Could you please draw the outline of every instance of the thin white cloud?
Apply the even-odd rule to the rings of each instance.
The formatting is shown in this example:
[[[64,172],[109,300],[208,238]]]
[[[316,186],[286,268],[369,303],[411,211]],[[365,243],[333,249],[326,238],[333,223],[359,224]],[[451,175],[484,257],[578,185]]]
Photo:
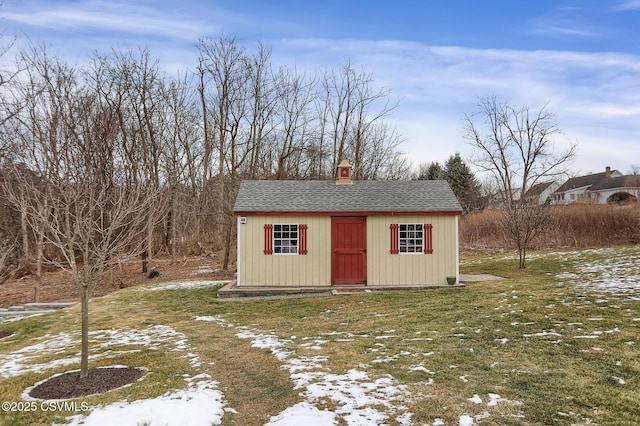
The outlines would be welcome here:
[[[636,10],[640,9],[640,0],[625,0],[627,1],[623,1],[616,6],[614,10]]]
[[[4,19],[33,27],[59,31],[71,30],[75,32],[82,30],[113,32],[185,39],[194,39],[217,28],[205,25],[202,21],[184,16],[162,13],[156,8],[141,5],[135,2],[128,3],[92,1],[83,3],[43,2],[25,9],[5,8],[3,15]]]
[[[72,4],[43,1],[29,10],[3,6],[3,17],[37,28],[76,31],[80,28],[100,32],[100,46],[114,47],[123,42],[136,43],[142,39],[154,55],[162,55],[161,65],[173,69],[194,67],[197,53],[192,41],[202,36],[222,34],[241,35],[240,42],[252,50],[251,39],[261,37],[273,48],[274,66],[293,66],[309,75],[322,73],[326,69],[336,69],[350,59],[353,65],[371,74],[376,85],[392,89],[392,95],[403,99],[390,118],[408,140],[403,148],[414,161],[443,161],[458,151],[464,155],[468,150],[461,138],[461,116],[473,109],[479,97],[494,94],[520,106],[540,107],[548,103],[549,110],[557,114],[559,126],[570,139],[586,146],[579,154],[579,169],[599,170],[603,163],[622,169],[639,160],[626,157],[627,164],[622,164],[612,148],[603,153],[590,148],[607,141],[627,148],[626,153],[636,149],[629,142],[637,136],[637,123],[640,119],[640,55],[544,50],[477,49],[457,46],[435,46],[399,40],[375,40],[310,38],[276,38],[280,34],[300,34],[295,28],[306,24],[279,16],[255,16],[256,12],[223,10],[211,5],[203,6],[207,15],[189,10],[177,3],[154,5],[150,2],[121,2],[87,1]],[[534,27],[551,34],[586,39],[598,34],[587,25],[557,16],[549,20],[533,22]],[[640,0],[619,2],[619,9],[640,9]],[[67,37],[63,44],[82,43],[95,48],[98,39],[72,40]],[[108,36],[114,30],[118,32],[110,46]]]
[[[621,146],[627,152],[633,151],[632,141],[637,133],[637,123],[640,119],[640,87],[640,56],[625,54],[543,50],[475,49],[456,46],[430,46],[412,42],[390,41],[334,40],[317,39],[274,40],[274,51],[284,63],[296,63],[300,69],[311,71],[344,63],[344,58],[352,58],[352,64],[373,74],[375,84],[393,89],[392,94],[401,98],[402,102],[391,118],[408,139],[402,149],[409,152],[414,163],[445,160],[456,151],[468,157],[471,149],[461,140],[462,115],[472,111],[479,97],[494,94],[517,106],[526,106],[536,109],[548,103],[548,109],[556,115],[558,125],[567,139],[578,143],[580,149],[575,170],[598,170],[608,164],[626,170],[633,160],[610,149],[603,153],[602,146]]]
[[[575,27],[564,26],[547,24],[540,24],[535,27],[535,32],[539,34],[550,35],[574,36],[581,37],[595,37],[599,34],[593,31]]]
[[[544,13],[533,18],[530,22],[530,33],[547,38],[562,39],[585,40],[605,37],[610,29],[600,21],[591,19],[590,17],[593,6],[585,5],[578,5],[574,7],[567,7],[556,5]]]

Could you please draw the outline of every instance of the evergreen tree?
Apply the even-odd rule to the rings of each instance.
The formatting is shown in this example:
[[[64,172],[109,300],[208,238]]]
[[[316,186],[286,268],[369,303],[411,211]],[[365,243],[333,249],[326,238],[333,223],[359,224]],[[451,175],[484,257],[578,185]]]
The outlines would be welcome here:
[[[461,205],[465,214],[482,207],[482,200],[481,196],[480,185],[472,171],[462,159],[458,152],[447,160],[444,167],[444,179],[446,179]]]
[[[439,162],[432,162],[428,164],[422,163],[418,166],[418,170],[413,180],[441,180],[445,179],[445,171]]]
[[[438,162],[424,163],[419,164],[418,169],[414,176],[414,180],[446,180],[449,184],[461,205],[465,214],[475,210],[481,209],[486,206],[486,199],[481,194],[481,186],[472,171],[462,159],[458,152],[445,162],[444,167]]]

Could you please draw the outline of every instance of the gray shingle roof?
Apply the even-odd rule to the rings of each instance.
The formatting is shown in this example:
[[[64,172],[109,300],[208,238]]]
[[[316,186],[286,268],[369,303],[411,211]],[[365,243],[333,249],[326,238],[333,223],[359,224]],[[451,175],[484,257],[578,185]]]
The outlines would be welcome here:
[[[613,177],[606,179],[604,179],[597,183],[593,185],[590,189],[593,191],[599,190],[614,189],[621,188],[619,189],[632,188],[640,188],[640,175],[626,175],[624,176]]]
[[[583,176],[575,177],[568,179],[565,183],[560,186],[556,192],[562,192],[569,191],[573,189],[586,187],[589,188],[605,179],[606,179],[606,172],[600,172],[602,173],[597,173]],[[616,169],[611,173],[618,173]]]
[[[553,181],[548,181],[550,182],[545,182],[536,184],[529,188],[530,189],[526,192],[525,197],[532,197],[541,195],[546,189],[554,183]]]
[[[352,185],[338,185],[333,181],[277,180],[242,180],[234,208],[234,212],[337,212],[462,212],[461,207],[446,181],[354,181]]]

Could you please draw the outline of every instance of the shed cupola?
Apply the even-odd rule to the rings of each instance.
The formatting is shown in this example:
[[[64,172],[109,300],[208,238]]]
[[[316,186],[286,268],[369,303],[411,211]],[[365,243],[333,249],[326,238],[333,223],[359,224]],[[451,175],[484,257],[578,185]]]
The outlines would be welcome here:
[[[351,175],[352,169],[350,165],[347,160],[342,160],[337,167],[337,174],[338,178],[335,184],[342,185],[348,185],[353,184]]]

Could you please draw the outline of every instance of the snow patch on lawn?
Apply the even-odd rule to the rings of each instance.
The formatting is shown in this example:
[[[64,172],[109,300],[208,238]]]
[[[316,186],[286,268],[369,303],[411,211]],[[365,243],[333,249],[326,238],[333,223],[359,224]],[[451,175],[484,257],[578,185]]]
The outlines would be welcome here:
[[[91,349],[90,360],[112,358],[122,354],[140,351],[142,346],[154,350],[165,350],[171,352],[179,351],[184,353],[183,357],[188,359],[191,365],[196,368],[200,366],[199,357],[193,353],[185,335],[168,326],[157,325],[143,329],[135,329],[131,328],[95,330],[89,332],[89,338],[91,342]],[[32,372],[39,372],[64,366],[80,363],[80,331],[62,332],[55,335],[48,334],[38,338],[39,342],[13,351],[7,354],[0,354],[0,376],[6,378],[13,377]]]
[[[186,389],[174,390],[154,399],[127,401],[119,401],[106,406],[96,406],[88,415],[80,414],[68,417],[72,425],[106,426],[115,424],[130,425],[145,424],[151,426],[179,426],[187,424],[197,426],[220,425],[224,410],[223,394],[217,388],[218,383],[205,373],[186,378]],[[129,328],[96,330],[89,333],[93,352],[89,359],[110,358],[125,353],[139,352],[143,348],[168,352],[178,352],[195,368],[200,367],[200,359],[188,342],[186,335],[168,326],[158,325],[142,329]],[[36,343],[0,356],[0,375],[6,378],[18,376],[32,372],[40,373],[47,370],[80,362],[79,344],[80,340],[80,332],[62,333],[54,335],[48,334],[37,339]],[[50,360],[58,355],[63,357]]]
[[[289,408],[271,419],[268,425],[290,425],[337,424],[339,419],[351,425],[385,424],[392,418],[401,425],[411,425],[411,414],[402,402],[410,399],[411,395],[406,386],[400,383],[390,375],[373,378],[365,371],[354,368],[343,374],[334,374],[327,371],[328,357],[320,355],[311,357],[299,355],[292,348],[296,339],[282,339],[274,334],[239,325],[236,337],[250,340],[253,347],[269,350],[283,364],[283,368],[289,371],[295,389],[301,389],[306,401]],[[332,413],[318,409],[316,405],[324,401],[337,405],[337,409]],[[197,317],[196,319],[220,323],[225,321],[219,317]],[[312,340],[319,343],[315,338],[303,338],[302,340]],[[310,349],[302,344],[304,350]]]
[[[308,402],[301,402],[285,410],[277,416],[272,416],[268,424],[271,426],[300,426],[302,423],[305,426],[330,426],[337,425],[336,414],[326,410],[320,410],[316,407]],[[305,420],[301,423],[301,419]]]
[[[212,266],[208,266],[204,265],[206,266],[201,266],[201,267],[195,270],[190,273],[191,276],[197,275],[204,274],[212,273],[218,271],[217,268],[215,271]]]
[[[223,394],[217,390],[217,382],[210,380],[210,376],[203,374],[187,379],[187,389],[168,392],[164,395],[155,399],[137,400],[132,402],[124,401],[119,401],[106,406],[99,406],[86,416],[81,414],[66,418],[72,422],[68,425],[100,426],[120,425],[177,426],[185,425],[196,426],[220,425],[224,412]]]
[[[50,369],[79,362],[79,357],[74,357],[50,361],[46,363],[33,363],[37,360],[46,356],[64,352],[67,347],[72,346],[77,342],[77,338],[72,337],[72,334],[62,332],[57,335],[53,336],[49,334],[36,339],[42,341],[13,351],[7,354],[0,354],[0,376],[7,378],[13,377],[32,372],[39,372],[43,370]]]
[[[199,288],[212,287],[222,285],[227,283],[230,281],[191,281],[171,282],[159,284],[155,286],[143,288],[143,290],[148,291],[180,290],[187,289],[195,289]]]
[[[576,287],[612,294],[623,295],[632,300],[639,301],[640,279],[640,249],[635,247],[627,248],[608,248],[576,251],[559,254],[562,258],[575,268],[576,272],[566,272],[556,275],[557,279],[567,282]],[[592,259],[593,255],[602,256],[596,263]]]

